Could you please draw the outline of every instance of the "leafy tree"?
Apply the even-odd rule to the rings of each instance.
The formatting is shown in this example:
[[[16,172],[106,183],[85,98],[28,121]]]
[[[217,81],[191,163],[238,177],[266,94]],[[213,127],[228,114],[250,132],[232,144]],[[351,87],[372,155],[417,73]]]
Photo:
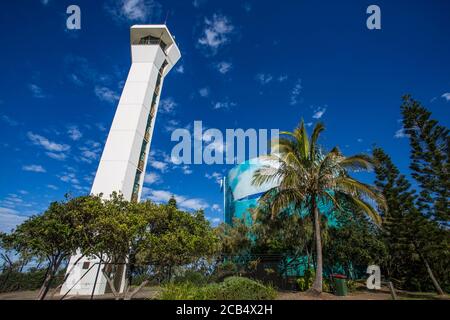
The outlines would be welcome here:
[[[450,209],[449,205],[450,193],[450,169],[449,158],[450,144],[449,129],[438,124],[438,121],[431,119],[431,113],[427,110],[417,101],[412,99],[410,95],[403,96],[403,103],[401,107],[404,131],[409,137],[411,149],[411,163],[410,167],[414,179],[418,182],[420,189],[419,197],[417,201],[420,211],[429,217],[440,222],[441,224],[449,226],[450,220]]]
[[[89,202],[100,204],[100,199],[95,197],[79,197],[81,198],[70,199],[60,202],[55,202],[51,203],[48,209],[41,215],[33,216],[18,226],[14,232],[8,235],[8,239],[15,251],[23,255],[34,256],[42,259],[46,259],[48,263],[46,275],[37,298],[41,300],[45,298],[57,272],[63,262],[76,252],[77,248],[84,247],[89,245],[89,238],[86,234],[88,224],[86,220],[80,220],[80,213]]]
[[[174,196],[172,195],[168,202],[168,206],[171,206],[174,207],[176,210],[177,206],[177,202]]]
[[[114,192],[108,200],[102,200],[100,207],[92,211],[84,211],[83,214],[88,218],[94,213],[94,218],[85,227],[89,229],[89,244],[78,247],[83,256],[94,256],[100,258],[100,266],[98,269],[106,279],[111,290],[116,299],[126,299],[130,298],[148,282],[144,281],[134,292],[129,292],[130,287],[128,282],[125,283],[125,287],[124,294],[120,294],[118,286],[122,284],[122,279],[124,272],[129,271],[127,266],[134,263],[137,249],[143,236],[146,231],[147,223],[145,216],[145,212],[139,203],[131,202],[124,200],[123,195]]]
[[[308,270],[313,261],[312,250],[314,241],[313,234],[313,223],[310,215],[303,217],[300,211],[287,209],[275,216],[271,215],[270,203],[266,204],[260,203],[258,207],[253,211],[254,221],[252,227],[252,234],[254,237],[253,252],[258,255],[273,254],[280,256],[282,260],[280,262],[281,272],[287,272],[290,267],[297,264],[302,260]],[[321,224],[322,235],[326,237],[326,219],[321,219]]]
[[[217,227],[216,232],[220,240],[221,248],[221,252],[225,257],[229,257],[242,256],[250,253],[251,248],[252,244],[251,237],[251,228],[241,219],[233,218],[233,224],[231,225],[224,223],[221,224]]]
[[[324,255],[325,266],[328,270],[330,274],[344,272],[349,278],[358,279],[365,275],[367,266],[373,264],[380,265],[384,265],[387,254],[387,249],[380,234],[381,232],[380,228],[371,221],[367,219],[362,211],[359,208],[351,207],[344,210],[339,210],[335,212],[336,219],[338,224],[336,227],[330,227],[328,231],[328,240],[324,246],[325,257]]]
[[[428,257],[431,252],[442,252],[441,258],[445,258],[448,248],[440,230],[436,223],[425,218],[415,205],[416,196],[405,176],[401,174],[388,155],[380,148],[373,149],[373,155],[377,162],[375,169],[376,177],[376,184],[382,191],[387,203],[387,210],[382,209],[383,223],[383,236],[389,252],[387,267],[390,276],[402,285],[411,286],[417,279],[422,277],[420,265],[424,267],[436,290],[440,294],[444,294],[431,268]]]
[[[297,209],[308,208],[311,216],[313,216],[316,251],[316,277],[311,292],[320,294],[322,290],[323,265],[322,253],[321,221],[318,203],[330,201],[339,209],[338,197],[343,198],[360,208],[376,222],[381,222],[377,212],[365,199],[371,199],[384,206],[384,200],[381,194],[372,186],[363,183],[351,177],[348,172],[354,170],[370,170],[372,166],[371,158],[365,155],[344,156],[337,147],[325,154],[318,145],[318,139],[325,126],[317,124],[313,131],[312,136],[308,137],[303,121],[293,132],[283,132],[284,137],[279,139],[275,146],[276,152],[267,157],[273,165],[267,165],[255,172],[252,182],[258,186],[270,181],[278,181],[279,185],[265,193],[260,201],[264,203],[270,203],[272,216],[276,216],[289,206],[293,206]]]
[[[152,213],[148,216],[147,227],[147,231],[143,238],[136,259],[139,264],[153,265],[162,277],[162,279],[170,279],[176,266],[181,266],[195,263],[199,260],[213,256],[219,250],[219,245],[218,238],[205,218],[203,211],[199,211],[192,213],[182,211],[170,205],[159,205],[154,207]]]

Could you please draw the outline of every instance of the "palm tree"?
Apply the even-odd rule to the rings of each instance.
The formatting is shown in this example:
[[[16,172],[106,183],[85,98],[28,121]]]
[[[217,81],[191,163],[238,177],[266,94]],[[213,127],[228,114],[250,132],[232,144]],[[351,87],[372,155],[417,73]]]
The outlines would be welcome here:
[[[381,219],[378,213],[370,203],[373,202],[385,209],[385,202],[381,193],[374,187],[361,182],[351,177],[348,171],[370,171],[373,167],[373,161],[369,156],[360,154],[348,157],[344,156],[336,146],[326,154],[318,145],[318,139],[325,127],[321,122],[316,125],[311,136],[309,138],[303,121],[293,132],[281,132],[282,137],[273,143],[272,149],[273,153],[265,157],[270,162],[257,170],[254,175],[252,181],[253,185],[260,185],[270,182],[277,182],[278,186],[267,191],[260,199],[261,204],[270,204],[273,218],[289,206],[293,206],[297,209],[306,208],[313,217],[314,227],[314,237],[316,248],[316,277],[310,292],[319,295],[322,291],[322,247],[319,203],[331,201],[335,208],[342,209],[339,204],[343,201],[354,204],[364,212],[377,224],[381,224]]]

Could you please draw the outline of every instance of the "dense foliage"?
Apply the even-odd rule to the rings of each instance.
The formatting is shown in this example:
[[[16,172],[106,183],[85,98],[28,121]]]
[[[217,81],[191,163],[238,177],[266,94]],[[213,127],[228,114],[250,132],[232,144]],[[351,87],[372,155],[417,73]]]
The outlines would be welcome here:
[[[209,259],[218,249],[218,239],[201,211],[192,213],[179,210],[173,200],[169,205],[158,205],[151,202],[134,203],[125,201],[121,195],[113,194],[110,200],[103,200],[99,197],[93,196],[80,197],[52,203],[47,211],[40,215],[32,217],[17,227],[13,233],[1,235],[2,247],[7,250],[14,250],[17,254],[47,259],[47,272],[38,297],[43,300],[51,286],[58,271],[65,266],[69,257],[77,251],[83,256],[96,256],[101,258],[104,267],[102,271],[108,281],[110,288],[117,298],[129,298],[137,292],[136,289],[128,295],[129,284],[126,288],[124,295],[120,295],[115,287],[114,278],[121,265],[128,259],[128,284],[133,283],[133,276],[141,279],[138,289],[152,279],[160,281],[171,278],[173,269],[181,266],[192,265],[201,260]]]
[[[46,269],[37,269],[33,268],[25,272],[24,271],[20,272],[16,270],[12,270],[6,271],[0,274],[0,292],[12,292],[17,291],[36,290],[41,288],[44,279],[46,275]],[[55,277],[55,281],[51,285],[51,287],[56,287],[58,282],[62,281],[64,276],[64,272],[59,271]]]
[[[372,222],[377,220],[375,210],[360,205],[345,194],[331,193],[335,208],[333,215],[338,225],[330,227],[324,215],[315,220],[313,215],[299,216],[294,209],[309,207],[304,203],[317,197],[318,191],[309,187],[318,185],[313,178],[314,172],[308,172],[306,149],[318,150],[317,146],[313,148],[310,141],[317,142],[317,133],[308,140],[303,126],[288,134],[292,137],[289,141],[281,140],[280,152],[273,161],[282,165],[261,169],[255,177],[256,184],[271,180],[281,180],[280,186],[268,192],[261,200],[258,207],[250,211],[254,221],[251,226],[242,221],[234,221],[232,226],[224,226],[220,228],[224,254],[234,259],[227,259],[227,271],[250,274],[258,265],[274,255],[291,257],[286,266],[295,262],[297,257],[301,257],[306,270],[297,282],[299,288],[303,290],[312,286],[310,266],[318,265],[318,239],[322,242],[325,274],[343,273],[352,279],[366,278],[366,266],[373,264],[381,266],[384,279],[393,282],[395,286],[402,289],[422,291],[435,291],[441,294],[450,289],[450,251],[449,206],[449,130],[431,118],[431,113],[409,96],[405,96],[401,108],[405,133],[409,138],[411,146],[411,163],[412,177],[417,181],[419,192],[413,190],[407,177],[399,172],[388,155],[379,147],[374,149],[372,158],[363,155],[353,158],[356,162],[347,164],[352,169],[375,169],[375,187],[368,186],[354,191],[353,195],[361,195],[364,202],[371,192],[381,193],[384,201],[379,201],[376,210],[382,218],[382,224],[377,225]],[[323,193],[333,190],[334,183],[324,183]],[[315,166],[330,156],[319,154]],[[371,212],[374,219],[366,219],[365,212]],[[333,179],[335,165],[329,175],[322,174]],[[278,265],[276,272],[283,274],[283,268]],[[336,157],[343,159],[336,148]],[[332,164],[329,158],[323,167]],[[318,233],[315,225],[316,220],[319,224]],[[321,239],[314,238],[319,233]]]
[[[442,230],[436,221],[428,219],[416,204],[417,198],[405,176],[401,174],[388,155],[380,148],[374,148],[373,153],[378,163],[376,170],[376,184],[382,189],[388,205],[387,209],[383,211],[383,231],[380,238],[384,241],[388,254],[385,266],[387,277],[401,288],[416,290],[430,290],[433,286],[438,293],[443,294],[439,281],[441,279],[448,283],[449,242],[448,231]]]
[[[417,101],[407,95],[403,97],[403,103],[401,107],[403,118],[403,125],[405,134],[409,137],[411,149],[410,159],[411,158],[410,168],[412,171],[412,177],[418,182],[420,189],[419,196],[417,200],[418,207],[423,214],[444,225],[450,226],[450,142],[449,129],[441,125],[435,120],[431,118],[431,112],[427,110]]]
[[[243,275],[272,284],[279,278],[292,278],[298,290],[332,291],[331,273],[342,273],[352,280],[365,278],[367,265],[380,265],[384,279],[393,282],[395,287],[408,290],[450,292],[449,165],[449,130],[431,118],[431,113],[409,96],[405,96],[401,107],[404,131],[410,142],[411,175],[418,190],[414,190],[406,175],[401,173],[387,153],[380,146],[372,149],[372,156],[360,155],[345,157],[337,147],[326,153],[317,143],[324,126],[318,123],[309,137],[303,122],[292,132],[286,132],[275,147],[279,152],[268,158],[275,164],[256,171],[253,183],[258,184],[276,180],[280,185],[265,193],[257,206],[248,213],[251,219],[233,221],[232,225],[222,224],[213,230],[202,211],[188,212],[179,209],[173,196],[166,204],[156,204],[150,201],[136,203],[127,201],[119,194],[114,193],[107,201],[100,196],[66,197],[63,201],[53,202],[44,213],[29,218],[9,234],[0,234],[0,291],[31,290],[40,287],[38,298],[43,300],[51,288],[55,288],[65,280],[68,258],[78,251],[82,256],[98,256],[106,267],[102,270],[116,298],[130,299],[147,282],[164,285],[160,299],[273,299],[276,291],[260,282],[237,276]],[[375,168],[375,186],[363,183],[350,176],[349,171],[366,171]],[[119,294],[115,284],[115,276],[126,263],[127,280],[125,294]],[[332,219],[320,209],[319,203],[328,202],[333,208]]]
[[[207,284],[208,285],[199,286],[190,282],[176,283],[171,283],[164,286],[159,298],[163,300],[265,300],[274,299],[276,295],[276,291],[272,287],[264,285],[257,281],[241,277],[227,277],[223,282]]]
[[[348,172],[357,171],[369,171],[373,166],[372,160],[369,156],[361,154],[345,157],[337,146],[327,152],[318,144],[318,140],[325,127],[320,123],[316,124],[311,135],[308,134],[303,120],[293,132],[282,132],[283,137],[274,142],[273,150],[278,150],[266,158],[271,162],[257,170],[254,175],[252,182],[256,185],[262,185],[268,182],[277,182],[277,186],[269,190],[261,197],[260,202],[262,206],[268,205],[273,217],[290,207],[299,210],[306,209],[313,221],[316,277],[312,289],[316,293],[320,294],[322,290],[323,268],[322,245],[322,213],[319,204],[331,202],[337,210],[341,210],[341,199],[343,199],[371,217],[374,222],[381,222],[378,213],[367,200],[371,200],[380,206],[384,206],[384,199],[377,189],[350,176]]]

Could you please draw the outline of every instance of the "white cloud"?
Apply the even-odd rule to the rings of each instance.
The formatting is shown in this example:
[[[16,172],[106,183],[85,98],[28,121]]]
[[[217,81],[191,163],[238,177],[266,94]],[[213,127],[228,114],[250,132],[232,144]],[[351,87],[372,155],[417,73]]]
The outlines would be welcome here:
[[[21,197],[16,194],[7,194],[9,195],[0,201],[0,206],[4,206],[10,208],[14,208],[18,205],[24,204],[23,203],[23,201]]]
[[[69,80],[73,83],[78,86],[82,86],[87,85],[90,87],[95,88],[95,86],[110,85],[114,79],[109,75],[104,74],[100,72],[84,57],[83,57],[70,54],[64,58],[64,64],[65,72],[68,76]]]
[[[82,150],[82,156],[86,159],[90,160],[94,160],[97,159],[98,155],[96,152],[90,150],[83,147],[79,149]]]
[[[60,144],[53,142],[42,136],[28,131],[27,135],[31,142],[35,145],[37,145],[42,147],[46,150],[50,152],[64,152],[69,150],[71,146],[64,144]]]
[[[260,82],[260,84],[265,85],[269,83],[273,80],[273,76],[270,74],[268,74],[260,73],[255,76],[257,77],[255,77],[258,82]]]
[[[218,14],[214,14],[212,19],[205,18],[205,24],[204,28],[202,32],[202,36],[198,39],[198,43],[203,47],[209,50],[213,54],[217,53],[218,48],[229,42],[229,35],[233,32],[234,28],[229,19],[225,16]]]
[[[79,140],[82,136],[82,134],[78,127],[76,126],[71,126],[68,128],[68,132],[67,132],[71,140],[75,141]]]
[[[213,204],[212,208],[210,208],[214,211],[216,211],[220,212],[221,211],[221,207],[217,204]]]
[[[56,160],[60,160],[61,161],[66,159],[67,157],[68,156],[64,153],[47,152],[46,151],[46,155],[51,158]]]
[[[91,148],[99,148],[101,147],[101,143],[91,140],[87,140],[89,141],[86,141],[86,145]]]
[[[69,79],[76,85],[79,86],[83,86],[84,84],[84,83],[80,78],[79,76],[74,73],[73,73],[69,75]]]
[[[283,82],[287,80],[288,78],[288,76],[286,75],[280,75],[277,79],[278,82]]]
[[[49,184],[46,186],[50,189],[54,190],[58,190],[58,187],[54,185],[50,184]]]
[[[228,108],[232,107],[236,106],[236,103],[232,102],[229,102],[225,101],[227,102],[219,102],[213,103],[213,108],[216,109],[230,109]]]
[[[175,119],[169,119],[164,127],[167,132],[171,132],[178,128],[179,126],[179,121]]]
[[[38,98],[45,98],[46,96],[46,94],[44,94],[43,89],[39,86],[35,84],[29,84],[29,89],[32,93],[33,97]]]
[[[128,22],[132,21],[144,23],[148,23],[155,19],[158,19],[161,13],[161,5],[157,2],[153,0],[122,0],[114,1],[110,0],[106,5],[106,9],[112,16],[116,21],[121,22]]]
[[[214,140],[213,142],[209,143],[206,144],[206,146],[210,147],[217,152],[222,153],[224,153],[226,145],[223,140]],[[208,142],[209,142],[214,139],[211,139],[213,138],[205,133],[203,135],[203,141]]]
[[[84,162],[90,163],[94,160],[98,159],[102,150],[101,148],[101,144],[92,140],[88,140],[84,146],[78,148],[81,152],[81,157],[78,159]]]
[[[104,124],[100,123],[97,123],[96,126],[100,132],[101,130],[102,132],[107,130],[107,129]]]
[[[180,65],[176,67],[175,70],[176,73],[184,74],[184,66],[182,65]]]
[[[73,184],[74,185],[79,185],[79,183],[80,183],[75,174],[76,173],[71,172],[68,172],[64,173],[62,174],[64,175],[58,176],[60,180],[64,182]]]
[[[363,140],[362,138],[358,138],[357,141],[358,142],[360,143],[364,141]]]
[[[96,86],[94,91],[96,96],[101,100],[110,103],[114,103],[119,100],[120,97],[118,93],[106,87],[102,86]]]
[[[159,111],[162,113],[169,113],[173,112],[175,108],[178,105],[171,96],[167,98],[163,99],[160,102],[159,107]]]
[[[232,67],[232,63],[223,61],[216,64],[216,68],[221,74],[225,74],[230,71]]]
[[[206,2],[206,0],[194,0],[192,3],[192,5],[196,8],[200,7],[200,6]]]
[[[208,203],[202,199],[196,198],[189,198],[185,196],[175,194],[165,190],[156,190],[147,188],[143,188],[143,198],[152,200],[153,202],[160,203],[167,203],[172,196],[174,196],[177,202],[178,207],[189,210],[196,210],[205,209],[209,207]]]
[[[210,220],[212,221],[211,222],[214,224],[218,224],[223,220],[220,218],[214,218]]]
[[[301,92],[303,88],[301,79],[298,79],[295,84],[291,92],[290,101],[290,105],[295,105],[299,103],[299,97]]]
[[[444,93],[441,97],[444,98],[448,103],[450,100],[450,93]]]
[[[192,169],[190,169],[190,167],[186,165],[185,164],[182,168],[182,170],[185,175],[189,175],[193,173]]]
[[[161,172],[165,172],[167,169],[167,163],[160,161],[150,159],[149,162],[150,166],[151,166],[156,169],[160,170]]]
[[[157,184],[162,182],[162,180],[159,174],[157,174],[152,172],[147,174],[146,174],[144,178],[144,182],[148,184]]]
[[[179,205],[182,208],[193,210],[199,210],[208,208],[209,206],[205,201],[201,199],[194,198],[192,199],[186,199],[180,202]]]
[[[214,172],[210,174],[208,173],[205,174],[205,177],[210,180],[214,180],[216,183],[220,185],[222,180],[222,174],[221,174],[218,172]]]
[[[325,113],[327,109],[326,107],[318,107],[317,110],[316,108],[312,117],[315,119],[319,119],[322,118],[322,117]]]
[[[9,232],[24,221],[26,220],[26,217],[22,216],[19,215],[19,212],[13,209],[6,208],[2,207],[0,207],[0,232],[4,232],[7,233]]]
[[[0,118],[0,119],[6,123],[10,126],[17,126],[19,123],[13,119],[5,115],[2,115]]]
[[[45,168],[40,165],[36,165],[32,164],[34,165],[25,165],[21,168],[25,171],[27,171],[39,173],[44,173],[46,172]]]
[[[216,226],[220,224],[222,221],[222,219],[218,217],[207,217],[207,220],[209,220],[212,226]]]
[[[405,133],[404,128],[401,128],[397,130],[394,135],[395,138],[408,138],[409,136],[409,135]]]
[[[205,87],[206,88],[201,88],[199,91],[200,96],[203,97],[208,97],[210,93],[210,92],[209,88]]]

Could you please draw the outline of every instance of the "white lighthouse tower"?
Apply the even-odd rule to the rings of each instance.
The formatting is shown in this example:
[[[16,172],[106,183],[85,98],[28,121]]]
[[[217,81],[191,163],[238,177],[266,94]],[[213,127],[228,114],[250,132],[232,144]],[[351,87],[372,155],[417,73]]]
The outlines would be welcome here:
[[[133,201],[139,201],[141,196],[147,162],[164,78],[180,58],[181,54],[175,42],[166,25],[136,25],[131,27],[131,51],[132,63],[100,161],[90,194],[103,194],[103,198],[108,198],[114,192],[121,192],[126,200]],[[98,258],[81,258],[78,255],[71,257],[68,267],[69,276],[61,289],[61,294],[78,295],[103,294],[107,287],[107,281],[99,270]],[[121,281],[120,290],[124,289],[124,281]],[[125,271],[123,267],[123,276],[118,278],[124,279]]]

